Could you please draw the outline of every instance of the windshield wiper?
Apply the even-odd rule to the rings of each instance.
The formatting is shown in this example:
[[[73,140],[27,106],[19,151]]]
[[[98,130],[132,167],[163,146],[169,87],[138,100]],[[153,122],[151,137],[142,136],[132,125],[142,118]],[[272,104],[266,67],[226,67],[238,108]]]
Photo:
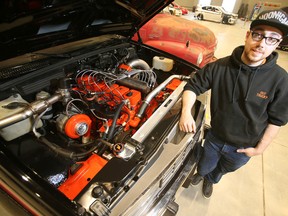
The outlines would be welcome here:
[[[72,58],[72,55],[70,54],[65,54],[67,53],[61,54],[47,53],[34,53],[34,52],[30,54],[35,55],[39,55],[48,57],[59,58]]]

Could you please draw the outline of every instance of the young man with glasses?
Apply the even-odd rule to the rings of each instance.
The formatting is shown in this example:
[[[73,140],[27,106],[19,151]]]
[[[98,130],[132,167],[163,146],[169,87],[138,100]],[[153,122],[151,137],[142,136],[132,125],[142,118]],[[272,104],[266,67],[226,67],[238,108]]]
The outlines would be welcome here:
[[[218,60],[207,65],[197,73],[187,84],[184,88],[182,110],[179,126],[180,130],[186,132],[195,132],[196,126],[191,111],[197,96],[211,89],[211,128],[207,134],[204,144],[203,152],[197,167],[197,172],[192,178],[191,185],[196,185],[203,180],[203,187],[202,191],[205,198],[209,198],[213,190],[213,184],[218,183],[224,174],[235,171],[248,162],[251,157],[262,154],[275,137],[281,126],[285,125],[288,120],[288,77],[287,72],[275,63],[278,57],[278,53],[274,52],[279,44],[288,34],[288,14],[282,10],[262,11],[257,18],[251,22],[250,31],[246,32],[245,45],[237,47],[230,56]]]

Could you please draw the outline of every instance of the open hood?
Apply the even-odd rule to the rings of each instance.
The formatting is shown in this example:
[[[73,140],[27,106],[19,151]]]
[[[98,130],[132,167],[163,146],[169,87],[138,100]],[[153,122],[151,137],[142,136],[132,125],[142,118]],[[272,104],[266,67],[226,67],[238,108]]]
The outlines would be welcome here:
[[[7,0],[0,3],[0,48],[2,51],[0,55],[0,61],[23,54],[77,40],[105,34],[118,34],[124,36],[131,36],[143,25],[173,0],[149,0],[145,1],[139,0],[62,0],[55,1],[49,0],[21,0],[17,1]]]

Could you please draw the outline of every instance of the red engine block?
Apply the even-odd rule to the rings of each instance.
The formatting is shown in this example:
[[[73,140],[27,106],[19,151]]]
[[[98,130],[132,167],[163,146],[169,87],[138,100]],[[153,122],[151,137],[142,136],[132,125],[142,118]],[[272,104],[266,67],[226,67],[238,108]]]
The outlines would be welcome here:
[[[123,107],[123,111],[117,120],[117,124],[124,126],[124,131],[130,130],[130,127],[136,128],[139,124],[141,120],[136,117],[137,112],[139,109],[143,98],[141,92],[127,87],[116,84],[115,83],[110,85],[103,81],[97,80],[96,76],[86,74],[78,77],[77,82],[79,87],[76,90],[86,94],[89,92],[93,92],[95,96],[92,100],[94,100],[98,103],[101,104],[105,103],[112,107],[119,105],[124,99],[130,102]],[[174,91],[181,82],[180,80],[174,79],[166,86],[166,90],[159,93],[151,102],[146,111],[145,119],[149,118],[153,113],[155,109],[159,106],[159,102],[162,102],[164,99],[164,93],[170,93]],[[106,128],[103,126],[98,130],[101,132],[105,132]],[[112,119],[108,119],[108,126],[111,126],[112,122]]]

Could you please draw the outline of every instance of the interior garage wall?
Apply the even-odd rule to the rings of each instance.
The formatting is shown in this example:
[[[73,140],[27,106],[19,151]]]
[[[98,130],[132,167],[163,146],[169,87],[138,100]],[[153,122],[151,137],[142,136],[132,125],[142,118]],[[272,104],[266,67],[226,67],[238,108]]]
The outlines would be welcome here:
[[[182,6],[183,6],[189,9],[190,10],[192,10],[192,7],[197,5],[199,1],[197,0],[175,0],[175,2]]]
[[[250,16],[254,6],[258,3],[262,3],[263,4],[267,3],[269,6],[269,4],[273,5],[273,3],[279,5],[281,9],[283,7],[288,7],[288,0],[269,0],[265,1],[249,0],[241,0],[241,3],[246,4],[248,4],[248,16]],[[268,6],[263,8],[265,8],[265,10],[276,8],[277,7],[270,7]],[[240,9],[240,4],[239,7]]]
[[[248,4],[248,16],[250,15],[252,10],[253,10],[254,5],[260,2],[265,3],[277,3],[281,4],[281,7],[288,7],[288,0],[269,0],[265,1],[253,0],[236,0],[235,7],[234,5],[234,10],[231,12],[237,13],[243,3],[244,5]],[[198,4],[199,0],[175,0],[175,2],[182,6],[186,7],[190,10]],[[211,0],[211,4],[214,5],[222,5],[223,0]]]
[[[218,6],[222,5],[223,0],[211,0],[211,5],[220,5]]]

